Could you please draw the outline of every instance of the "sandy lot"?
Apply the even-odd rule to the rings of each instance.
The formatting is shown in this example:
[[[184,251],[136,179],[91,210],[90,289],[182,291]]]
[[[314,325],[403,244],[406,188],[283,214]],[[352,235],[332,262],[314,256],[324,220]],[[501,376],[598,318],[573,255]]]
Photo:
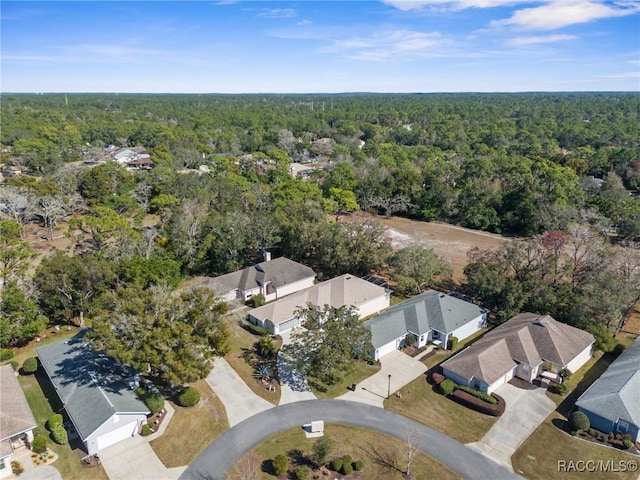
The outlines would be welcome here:
[[[640,301],[634,305],[634,306],[621,330],[639,335],[640,335]]]
[[[385,227],[394,248],[400,248],[414,242],[419,242],[431,248],[439,255],[449,262],[452,267],[454,280],[459,282],[464,279],[463,269],[468,262],[467,253],[474,247],[485,249],[494,248],[509,240],[509,237],[478,231],[443,223],[418,221],[398,217],[386,218],[379,218]]]

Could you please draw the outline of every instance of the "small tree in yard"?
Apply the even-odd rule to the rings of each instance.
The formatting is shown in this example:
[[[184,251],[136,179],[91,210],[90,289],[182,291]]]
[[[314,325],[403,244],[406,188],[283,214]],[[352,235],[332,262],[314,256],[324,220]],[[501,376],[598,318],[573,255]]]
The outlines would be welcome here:
[[[49,417],[49,418],[47,422],[47,428],[52,432],[54,428],[62,426],[63,422],[63,416],[60,414],[54,414]]]
[[[64,427],[60,425],[55,427],[51,429],[51,436],[54,442],[60,445],[64,445],[64,444],[68,443],[68,437],[67,432]]]
[[[289,459],[284,455],[280,454],[273,458],[272,462],[273,470],[274,468],[274,473],[278,476],[282,475],[287,472],[289,464]]]
[[[412,346],[417,342],[417,338],[416,337],[414,334],[409,333],[409,334],[405,336],[404,343],[407,346]]]
[[[47,438],[44,434],[40,434],[36,436],[32,442],[32,450],[36,453],[42,453],[46,451],[47,449]]]
[[[187,407],[191,407],[196,405],[200,400],[200,392],[194,387],[190,386],[185,389],[179,394],[177,398],[177,402],[180,406]]]
[[[326,437],[322,437],[316,441],[313,445],[312,449],[313,453],[313,458],[317,465],[320,466],[324,465],[333,447],[333,441]]]
[[[296,480],[307,480],[309,476],[310,472],[309,468],[305,466],[297,466],[295,470],[295,476]]]
[[[580,411],[574,411],[570,416],[570,421],[573,429],[587,431],[590,427],[590,421],[586,414]]]
[[[558,374],[561,379],[562,379],[563,383],[567,380],[572,376],[572,372],[567,368],[562,368],[559,372]]]

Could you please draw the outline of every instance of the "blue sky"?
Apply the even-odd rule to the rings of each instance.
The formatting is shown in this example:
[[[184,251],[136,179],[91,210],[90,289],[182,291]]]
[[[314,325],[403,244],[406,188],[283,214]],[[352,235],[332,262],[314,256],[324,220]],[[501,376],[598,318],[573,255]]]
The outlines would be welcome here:
[[[640,0],[395,0],[373,1],[229,1],[94,1],[38,2],[1,0],[1,92],[130,92],[225,93],[384,92],[640,91]]]

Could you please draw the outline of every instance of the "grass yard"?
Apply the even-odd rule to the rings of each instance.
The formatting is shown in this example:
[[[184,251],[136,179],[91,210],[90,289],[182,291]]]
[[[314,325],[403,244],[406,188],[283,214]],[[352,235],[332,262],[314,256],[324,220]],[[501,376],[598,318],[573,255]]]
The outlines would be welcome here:
[[[355,460],[361,460],[365,463],[363,470],[352,474],[348,478],[400,480],[405,478],[402,471],[407,466],[403,459],[406,446],[400,441],[388,436],[363,428],[340,425],[325,425],[325,436],[334,441],[334,446],[329,456],[329,460],[348,454]],[[267,472],[271,469],[269,460],[279,454],[286,454],[298,450],[303,457],[311,454],[313,443],[318,439],[307,439],[299,427],[279,433],[263,442],[241,459],[241,464],[249,459],[255,459],[262,464],[262,470],[257,478],[265,480],[274,480],[274,476]],[[421,452],[416,455],[411,467],[411,471],[415,479],[437,478],[441,480],[451,480],[461,478],[443,465]],[[325,468],[328,474],[320,478],[335,479],[339,476]],[[232,473],[229,479],[240,478]]]
[[[384,408],[414,419],[443,433],[463,443],[479,441],[495,422],[496,418],[482,414],[455,402],[436,392],[435,388],[426,381],[426,374],[419,377],[401,389],[401,398],[392,395],[389,399],[384,401]]]
[[[40,343],[34,340],[22,347],[10,349],[14,351],[14,357],[9,360],[1,363],[4,364],[13,362],[17,362],[21,366],[25,359],[36,356],[35,348],[58,341],[69,338],[79,332],[79,327],[75,326],[68,326],[62,325],[59,333],[52,327],[47,328],[42,334]],[[70,331],[66,329],[70,327]]]
[[[34,376],[19,376],[19,382],[38,425],[38,430],[43,433],[47,432],[44,426],[48,418],[54,413],[60,412],[60,407],[57,398],[44,373],[39,373]],[[69,445],[58,445],[50,440],[47,446],[60,456],[52,465],[58,470],[64,480],[109,480],[102,466],[87,468],[82,466],[78,455],[73,451]],[[33,355],[33,351],[28,353],[25,357]]]
[[[567,480],[592,479],[606,480],[611,479],[621,480],[625,479],[632,480],[637,478],[638,472],[606,472],[602,471],[594,472],[570,472],[558,471],[558,461],[568,462],[587,461],[612,461],[617,466],[620,461],[635,461],[636,465],[640,462],[638,458],[614,449],[600,446],[584,440],[570,436],[562,431],[554,423],[562,422],[565,418],[557,412],[553,412],[520,447],[511,458],[512,464],[515,472],[532,480],[546,480],[550,478]]]
[[[349,387],[353,384],[357,384],[374,374],[380,370],[380,366],[376,365],[369,365],[363,362],[354,362],[354,369],[346,375],[341,382],[331,385],[327,385],[313,378],[308,378],[308,382],[313,393],[319,398],[335,398],[344,394],[347,393]]]
[[[269,391],[258,384],[254,376],[255,372],[254,363],[255,357],[252,353],[254,349],[254,344],[261,338],[249,332],[238,325],[239,315],[230,315],[228,318],[229,322],[230,340],[229,339],[230,351],[224,358],[239,375],[254,393],[275,405],[279,404],[281,393],[280,385],[276,383],[275,391]],[[280,348],[280,342],[274,341],[277,347]]]
[[[219,399],[203,379],[190,385],[197,388],[201,394],[201,400],[196,406],[188,408],[181,407],[172,403],[175,412],[167,429],[163,435],[157,439],[150,442],[151,446],[164,465],[169,468],[181,466],[189,464],[204,448],[229,427],[224,407]]]

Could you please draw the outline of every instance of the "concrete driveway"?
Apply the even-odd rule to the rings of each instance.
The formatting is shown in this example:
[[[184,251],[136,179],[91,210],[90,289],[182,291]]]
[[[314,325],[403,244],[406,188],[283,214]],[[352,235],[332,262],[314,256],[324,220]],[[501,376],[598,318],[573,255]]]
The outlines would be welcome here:
[[[279,352],[277,359],[278,373],[281,389],[281,396],[279,404],[280,405],[301,401],[318,399],[308,385],[306,376],[300,372],[292,368]],[[291,336],[292,330],[280,334],[283,340],[283,346],[291,343]]]
[[[45,465],[26,470],[19,477],[20,480],[62,480],[62,477],[60,473],[54,466],[50,465]]]
[[[539,388],[531,390],[524,390],[507,383],[499,388],[496,393],[504,398],[506,402],[506,411],[480,441],[468,445],[496,462],[506,466],[512,468],[510,459],[513,454],[526,439],[556,407],[555,403],[546,396],[544,389]]]
[[[263,411],[275,407],[272,404],[255,394],[245,383],[242,379],[228,363],[224,358],[219,357],[215,359],[213,368],[206,380],[213,390],[218,396],[224,405],[230,426],[233,426],[254,415]]]
[[[427,369],[426,365],[416,358],[412,358],[398,350],[394,350],[381,358],[381,370],[358,384],[355,391],[350,391],[339,397],[339,399],[364,403],[378,407],[383,408],[383,403],[387,396],[388,392],[392,394],[424,373]]]

